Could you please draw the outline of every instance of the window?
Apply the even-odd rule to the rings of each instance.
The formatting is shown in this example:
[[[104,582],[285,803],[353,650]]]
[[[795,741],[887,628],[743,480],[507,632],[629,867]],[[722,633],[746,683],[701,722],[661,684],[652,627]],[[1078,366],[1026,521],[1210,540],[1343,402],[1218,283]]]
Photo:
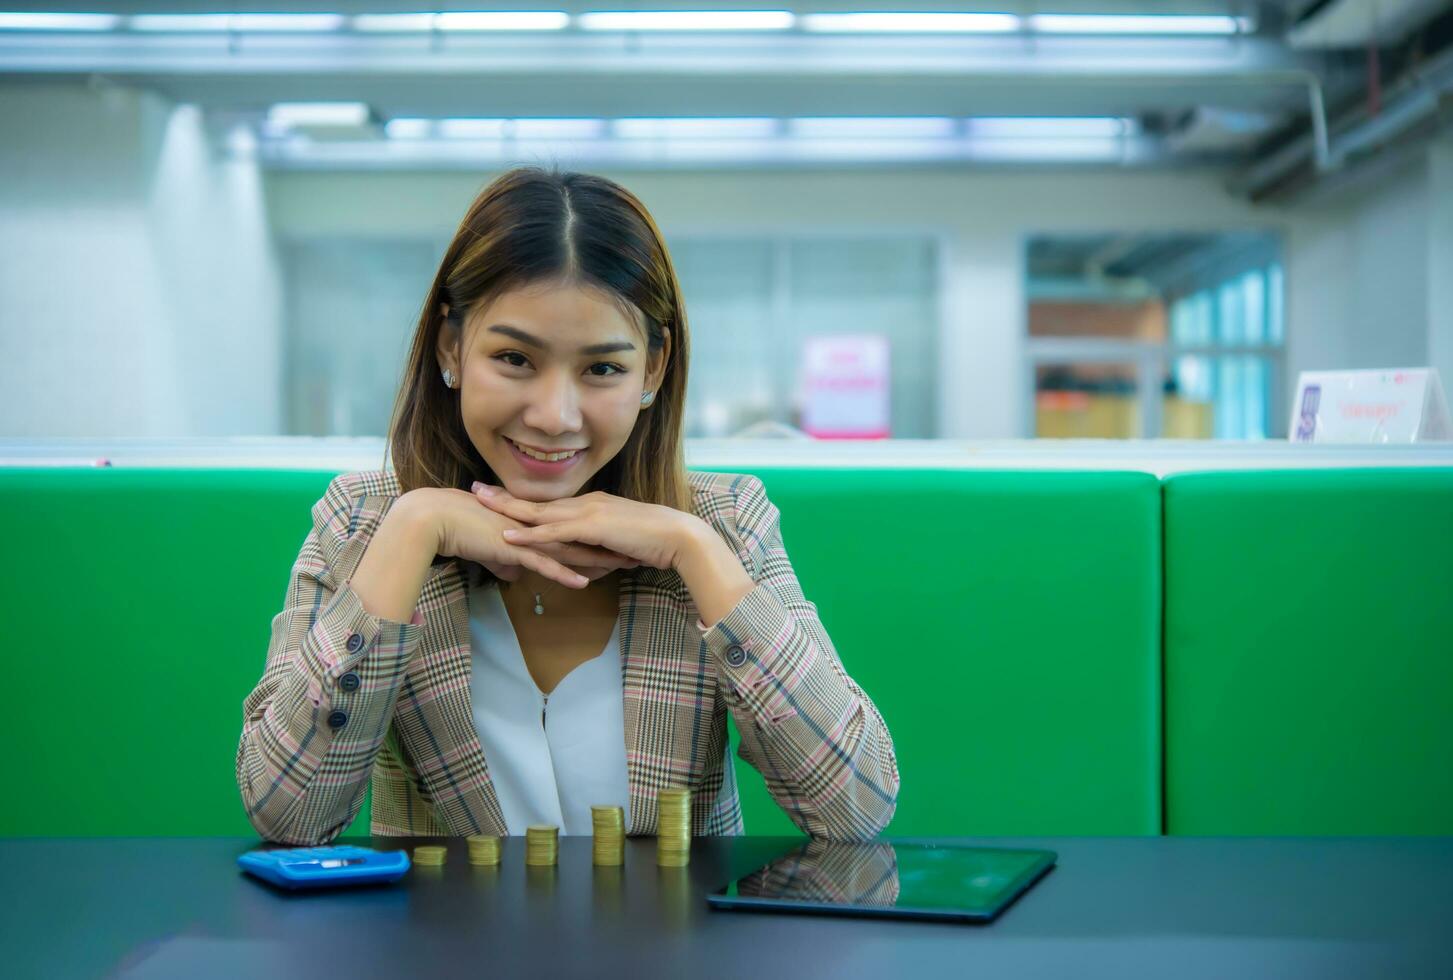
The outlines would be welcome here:
[[[693,339],[686,422],[688,437],[725,437],[768,422],[804,428],[804,353],[813,338],[845,337],[887,345],[888,435],[899,438],[932,438],[937,434],[938,244],[931,236],[895,236],[746,238],[669,236],[672,255],[682,285]]]
[[[1039,437],[1264,439],[1278,433],[1284,341],[1283,275],[1275,236],[1253,233],[1078,235],[1030,239],[1028,260],[1026,361],[1032,401],[1033,434]]]
[[[1278,263],[1244,272],[1175,301],[1171,304],[1171,354],[1174,359],[1174,395],[1189,406],[1205,406],[1205,421],[1196,435],[1221,439],[1268,439],[1282,413],[1273,409],[1273,393],[1280,375],[1283,318],[1281,309],[1282,271]]]

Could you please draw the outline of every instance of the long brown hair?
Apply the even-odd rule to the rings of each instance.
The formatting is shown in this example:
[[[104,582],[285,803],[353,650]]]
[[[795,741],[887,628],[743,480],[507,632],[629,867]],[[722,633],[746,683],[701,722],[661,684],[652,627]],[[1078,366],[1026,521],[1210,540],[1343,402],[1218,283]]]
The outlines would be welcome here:
[[[663,237],[643,204],[620,184],[595,175],[521,166],[498,176],[473,201],[449,245],[422,308],[392,417],[387,449],[403,492],[422,487],[468,488],[473,480],[500,483],[471,442],[464,428],[457,390],[444,385],[435,353],[447,303],[449,319],[462,329],[468,310],[513,289],[553,281],[591,285],[624,304],[630,319],[643,318],[649,353],[656,353],[664,344],[663,329],[670,329],[671,343],[664,374],[652,407],[641,412],[626,445],[593,479],[589,488],[689,512],[691,498],[685,470],[682,438],[689,351],[687,320],[679,284]]]

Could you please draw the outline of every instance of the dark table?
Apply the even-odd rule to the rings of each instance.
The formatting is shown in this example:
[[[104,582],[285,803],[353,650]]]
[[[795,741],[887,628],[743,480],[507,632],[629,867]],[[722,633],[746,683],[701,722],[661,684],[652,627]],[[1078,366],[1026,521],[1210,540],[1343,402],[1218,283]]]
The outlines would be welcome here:
[[[0,839],[0,970],[6,977],[309,977],[518,976],[803,978],[961,976],[1010,977],[1453,977],[1453,838],[956,838],[976,845],[1053,848],[1059,865],[992,924],[976,925],[709,910],[704,892],[798,845],[797,838],[698,838],[688,870],[657,868],[652,838],[628,839],[624,868],[593,869],[588,838],[561,838],[557,869],[527,869],[521,839],[508,840],[498,870],[471,867],[463,840],[452,840],[446,868],[415,868],[397,885],[303,895],[281,892],[240,873],[234,859],[258,841],[220,838]],[[389,850],[440,839],[364,838],[347,841]]]

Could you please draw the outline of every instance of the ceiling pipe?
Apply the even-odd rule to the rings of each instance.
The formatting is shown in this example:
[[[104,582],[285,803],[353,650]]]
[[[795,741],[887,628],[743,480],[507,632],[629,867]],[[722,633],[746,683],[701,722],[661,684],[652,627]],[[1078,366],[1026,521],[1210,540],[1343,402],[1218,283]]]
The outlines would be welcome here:
[[[1310,162],[1314,179],[1325,177],[1342,168],[1358,155],[1375,150],[1391,142],[1438,113],[1443,99],[1453,93],[1453,49],[1449,49],[1423,65],[1408,71],[1398,83],[1378,114],[1351,125],[1334,138],[1330,138],[1319,83],[1308,82],[1312,108],[1312,134],[1292,142],[1250,167],[1230,185],[1233,192],[1255,199],[1267,197],[1280,184]]]

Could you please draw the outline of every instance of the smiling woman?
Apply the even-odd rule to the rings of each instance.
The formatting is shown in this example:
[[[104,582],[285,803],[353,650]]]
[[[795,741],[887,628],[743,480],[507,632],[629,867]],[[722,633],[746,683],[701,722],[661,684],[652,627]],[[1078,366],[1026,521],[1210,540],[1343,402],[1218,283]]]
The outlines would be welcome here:
[[[418,323],[390,433],[390,449],[402,491],[431,486],[461,487],[505,473],[526,481],[519,495],[540,500],[573,495],[591,481],[590,488],[688,511],[690,506],[681,441],[690,338],[680,287],[661,236],[644,205],[622,186],[589,174],[555,174],[524,167],[501,176],[475,200],[446,252]],[[524,469],[527,454],[513,450],[509,442],[545,451],[587,449],[585,462],[556,471]]]
[[[761,772],[773,797],[799,827],[813,836],[861,840],[879,833],[894,813],[899,780],[891,736],[872,701],[847,673],[787,557],[777,510],[755,476],[686,472],[681,441],[689,336],[677,278],[661,235],[642,204],[620,185],[596,176],[521,168],[500,176],[473,203],[449,247],[422,310],[391,425],[393,469],[340,475],[317,505],[269,646],[264,676],[246,701],[236,775],[249,818],[268,839],[309,844],[331,840],[352,823],[371,778],[375,835],[517,834],[531,824],[553,824],[568,835],[592,832],[592,806],[619,807],[628,833],[656,834],[662,790],[688,789],[691,834],[743,833],[726,725],[729,712],[741,735],[740,755]]]

